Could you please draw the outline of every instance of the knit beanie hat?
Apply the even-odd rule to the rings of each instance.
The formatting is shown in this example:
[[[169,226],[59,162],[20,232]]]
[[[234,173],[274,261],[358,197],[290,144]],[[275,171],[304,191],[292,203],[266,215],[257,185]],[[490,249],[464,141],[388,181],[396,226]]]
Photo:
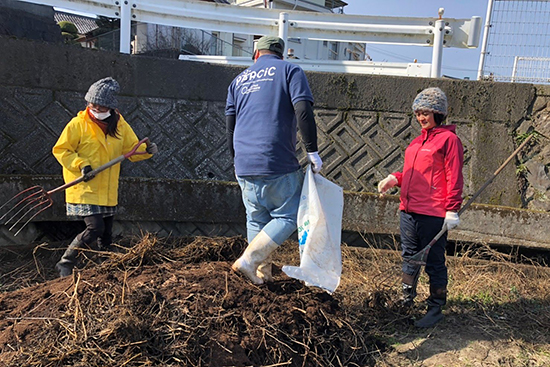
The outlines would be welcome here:
[[[117,81],[111,77],[107,77],[98,81],[91,85],[86,95],[85,94],[85,99],[87,102],[110,108],[111,109],[116,109],[118,104],[116,96],[120,89],[119,85]]]
[[[447,109],[448,105],[447,98],[444,92],[440,89],[436,87],[432,87],[422,90],[416,97],[413,102],[412,106],[413,112],[420,111],[428,111],[441,114],[447,117]]]

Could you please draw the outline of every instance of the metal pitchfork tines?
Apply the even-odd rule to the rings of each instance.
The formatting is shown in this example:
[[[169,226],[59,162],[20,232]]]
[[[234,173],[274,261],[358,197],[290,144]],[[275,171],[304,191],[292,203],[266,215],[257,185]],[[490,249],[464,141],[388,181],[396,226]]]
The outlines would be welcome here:
[[[24,227],[38,215],[53,205],[53,201],[51,197],[54,193],[62,191],[83,181],[86,177],[90,175],[94,176],[110,167],[115,165],[134,155],[143,154],[148,154],[145,152],[137,152],[138,147],[144,143],[149,145],[149,138],[144,138],[136,144],[131,151],[114,159],[71,182],[67,183],[52,190],[47,191],[40,186],[34,186],[24,190],[14,196],[0,207],[0,214],[6,211],[0,218],[0,223],[9,226],[9,231],[16,231],[14,236],[17,236]]]

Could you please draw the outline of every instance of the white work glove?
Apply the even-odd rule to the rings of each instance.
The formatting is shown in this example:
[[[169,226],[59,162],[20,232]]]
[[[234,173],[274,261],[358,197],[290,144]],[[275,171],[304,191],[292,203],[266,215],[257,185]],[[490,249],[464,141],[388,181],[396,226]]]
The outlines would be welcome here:
[[[307,155],[308,159],[312,166],[312,169],[313,173],[317,173],[321,170],[323,162],[322,161],[318,153],[319,152],[308,152]]]
[[[447,226],[447,230],[449,230],[458,226],[460,222],[460,220],[457,212],[449,211],[447,211],[446,214],[445,219],[443,224]]]
[[[390,189],[398,184],[398,180],[397,179],[394,175],[390,174],[387,177],[378,183],[378,190],[381,195],[383,195]]]
[[[149,143],[149,145],[147,145],[146,152],[153,155],[157,153],[158,153],[158,148],[156,143]]]

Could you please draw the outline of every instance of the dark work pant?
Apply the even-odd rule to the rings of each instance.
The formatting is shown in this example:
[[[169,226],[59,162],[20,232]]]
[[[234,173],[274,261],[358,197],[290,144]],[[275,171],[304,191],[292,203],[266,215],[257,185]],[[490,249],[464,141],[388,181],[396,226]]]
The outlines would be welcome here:
[[[414,255],[427,246],[442,228],[444,220],[443,218],[412,213],[407,213],[401,210],[400,221],[400,226],[402,250],[402,256],[406,257]],[[434,288],[446,288],[448,281],[448,277],[447,268],[445,262],[445,253],[447,241],[447,232],[432,246],[427,258],[425,270],[429,277],[430,286]],[[409,275],[413,275],[421,268],[417,265],[412,265],[404,260],[402,268],[403,272]]]
[[[93,215],[84,217],[84,221],[86,225],[86,229],[78,235],[78,239],[87,245],[91,245],[96,240],[100,250],[104,250],[108,249],[112,242],[112,229],[114,220],[114,216],[103,217],[102,213],[101,214]]]

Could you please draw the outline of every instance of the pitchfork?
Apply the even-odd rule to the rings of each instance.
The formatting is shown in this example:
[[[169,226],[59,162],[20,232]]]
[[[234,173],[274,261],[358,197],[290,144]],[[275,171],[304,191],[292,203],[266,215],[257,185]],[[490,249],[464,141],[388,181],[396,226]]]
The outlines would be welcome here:
[[[13,197],[0,207],[0,214],[4,210],[9,209],[8,204],[16,203],[0,217],[0,222],[6,218],[9,218],[2,224],[7,225],[11,224],[9,231],[16,230],[15,236],[33,219],[38,215],[53,205],[52,194],[65,190],[83,181],[87,177],[94,176],[110,167],[115,165],[134,155],[143,154],[148,154],[145,152],[137,152],[138,147],[144,143],[149,145],[149,138],[146,137],[137,143],[131,151],[118,157],[71,182],[67,183],[52,190],[47,191],[40,186],[34,186],[22,191]],[[18,229],[17,226],[21,223],[23,223]]]

